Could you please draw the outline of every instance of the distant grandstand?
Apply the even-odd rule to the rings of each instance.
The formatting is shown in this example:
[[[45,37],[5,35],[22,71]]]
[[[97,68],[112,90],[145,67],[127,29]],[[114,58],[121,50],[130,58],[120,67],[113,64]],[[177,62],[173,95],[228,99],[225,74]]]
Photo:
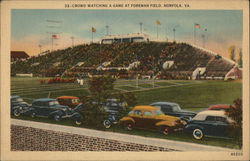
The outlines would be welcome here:
[[[147,42],[135,43],[131,42],[121,43],[80,45],[73,48],[69,48],[52,52],[45,55],[41,55],[24,61],[13,64],[11,69],[12,75],[19,73],[32,73],[38,76],[54,76],[59,75],[63,77],[89,77],[97,75],[109,74],[119,78],[134,79],[138,77],[143,78],[166,79],[230,79],[237,79],[242,77],[242,74],[236,63],[213,52],[196,46],[184,43],[166,42],[152,42]]]

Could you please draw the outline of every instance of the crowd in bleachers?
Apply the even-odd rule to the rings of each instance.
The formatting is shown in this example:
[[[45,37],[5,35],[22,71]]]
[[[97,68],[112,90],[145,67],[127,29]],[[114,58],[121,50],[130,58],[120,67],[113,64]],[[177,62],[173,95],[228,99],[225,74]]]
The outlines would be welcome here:
[[[196,48],[184,43],[167,42],[163,43],[155,42],[144,42],[142,43],[124,43],[102,44],[97,44],[81,45],[71,48],[54,51],[44,55],[33,57],[25,61],[18,61],[12,64],[11,72],[13,76],[17,73],[32,73],[39,76],[55,76],[62,75],[65,77],[78,77],[82,75],[93,75],[110,74],[120,78],[134,78],[138,76],[146,75],[153,76],[164,79],[191,79],[193,71],[197,68],[202,67],[206,67],[205,76],[223,76],[235,65],[227,61],[220,56],[213,55],[200,49]],[[168,68],[163,70],[163,64],[167,61],[175,62]],[[126,69],[129,65],[137,61],[140,62],[137,66],[127,70]],[[105,67],[105,71],[97,68],[102,66],[104,62],[109,62]],[[122,70],[117,68],[122,66]],[[79,62],[81,62],[79,66]]]

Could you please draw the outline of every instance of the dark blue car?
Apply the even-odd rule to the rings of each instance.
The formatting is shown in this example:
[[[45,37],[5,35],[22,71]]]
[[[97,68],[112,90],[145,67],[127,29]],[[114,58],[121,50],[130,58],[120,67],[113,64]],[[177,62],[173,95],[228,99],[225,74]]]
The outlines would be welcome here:
[[[20,96],[15,95],[11,96],[11,101],[10,99],[11,105],[11,115],[13,115],[17,117],[21,115],[21,114],[25,114],[29,109],[30,105],[26,102],[20,97]]]
[[[183,110],[181,108],[177,103],[167,102],[156,102],[149,105],[157,107],[159,107],[162,112],[166,115],[170,115],[173,116],[178,117],[183,120],[187,122],[193,118],[196,114],[195,112]]]
[[[56,99],[48,98],[40,98],[42,99],[37,99],[32,102],[31,109],[29,112],[32,117],[45,117],[54,119],[55,121],[59,121],[62,119],[67,118],[71,119],[76,123],[74,124],[80,125],[82,122],[82,117],[78,111],[76,110],[78,109],[72,109],[67,106],[61,105],[60,105]]]
[[[201,139],[205,136],[216,137],[228,138],[229,137],[229,133],[230,123],[232,123],[232,120],[226,116],[224,111],[214,111],[211,110],[207,111],[203,111],[199,113],[190,121],[185,126],[185,127],[184,131],[190,134],[192,134],[195,139]]]

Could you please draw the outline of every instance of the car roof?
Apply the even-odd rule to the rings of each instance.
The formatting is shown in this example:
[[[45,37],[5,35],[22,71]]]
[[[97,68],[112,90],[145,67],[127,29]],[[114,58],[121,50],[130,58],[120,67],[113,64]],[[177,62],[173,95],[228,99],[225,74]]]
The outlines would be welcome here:
[[[230,105],[228,104],[215,104],[217,105],[212,105],[208,107],[208,109],[212,109],[223,108],[230,108]]]
[[[20,96],[14,95],[10,97],[12,98],[10,99],[16,98],[20,98]]]
[[[36,99],[32,102],[43,101],[41,102],[46,101],[55,101],[57,99],[49,98],[39,98],[41,99]]]
[[[158,108],[153,106],[146,105],[142,105],[140,106],[136,106],[131,110],[150,110],[150,111],[154,110],[158,110]]]
[[[73,96],[59,96],[61,97],[57,97],[57,99],[79,99],[79,97]]]
[[[165,105],[163,104],[174,105],[179,105],[177,103],[171,102],[155,102],[150,105],[154,104]]]
[[[211,110],[208,110],[200,112],[192,119],[195,120],[205,120],[206,116],[215,116],[228,117],[225,115],[225,111],[217,111]]]

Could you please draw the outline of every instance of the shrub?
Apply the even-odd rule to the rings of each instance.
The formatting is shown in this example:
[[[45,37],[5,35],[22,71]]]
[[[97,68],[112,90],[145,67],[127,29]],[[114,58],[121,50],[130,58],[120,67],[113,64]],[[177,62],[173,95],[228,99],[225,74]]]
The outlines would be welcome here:
[[[225,114],[233,120],[233,123],[231,123],[230,130],[230,135],[237,140],[239,146],[242,147],[242,99],[238,99],[234,100],[234,105],[231,105],[229,109],[227,109]]]

